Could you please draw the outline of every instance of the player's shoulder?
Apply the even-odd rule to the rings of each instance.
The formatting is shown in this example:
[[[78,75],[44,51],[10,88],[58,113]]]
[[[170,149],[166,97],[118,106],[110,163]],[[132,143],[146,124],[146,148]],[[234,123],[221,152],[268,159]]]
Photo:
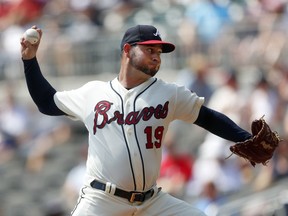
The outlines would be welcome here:
[[[167,94],[171,94],[175,96],[178,95],[183,95],[190,96],[191,94],[191,90],[190,90],[184,86],[179,84],[175,82],[168,82],[161,79],[157,79],[157,86],[155,86],[158,90],[160,89]]]

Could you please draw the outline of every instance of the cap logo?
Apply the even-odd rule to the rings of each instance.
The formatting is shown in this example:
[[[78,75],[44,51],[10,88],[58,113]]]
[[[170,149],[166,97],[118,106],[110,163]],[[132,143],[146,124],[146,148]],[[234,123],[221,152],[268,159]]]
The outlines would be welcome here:
[[[153,34],[156,38],[157,36],[161,37],[160,33],[158,29],[156,29],[156,33],[153,33]]]

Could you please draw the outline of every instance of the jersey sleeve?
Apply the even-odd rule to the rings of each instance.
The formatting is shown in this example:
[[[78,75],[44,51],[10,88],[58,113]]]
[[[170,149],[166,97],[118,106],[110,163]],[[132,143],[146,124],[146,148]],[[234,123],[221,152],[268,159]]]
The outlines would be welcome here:
[[[92,86],[92,82],[90,82],[77,89],[66,91],[59,91],[55,93],[54,98],[55,103],[59,109],[60,109],[68,115],[71,119],[75,120],[79,120],[83,121],[83,117],[84,118],[87,100],[87,96],[89,92],[89,90]]]
[[[192,92],[188,89],[183,86],[179,86],[176,91],[175,102],[175,108],[174,113],[175,119],[181,120],[190,123],[194,123],[196,120],[199,114],[200,109],[204,102],[204,97],[199,97],[196,93]]]

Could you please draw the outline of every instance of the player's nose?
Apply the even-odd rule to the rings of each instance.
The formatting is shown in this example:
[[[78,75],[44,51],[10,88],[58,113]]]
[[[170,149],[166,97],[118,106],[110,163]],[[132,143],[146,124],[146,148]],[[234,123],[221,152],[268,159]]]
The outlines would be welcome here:
[[[153,62],[157,63],[161,63],[161,59],[160,55],[155,54],[155,55],[152,56],[152,58]]]

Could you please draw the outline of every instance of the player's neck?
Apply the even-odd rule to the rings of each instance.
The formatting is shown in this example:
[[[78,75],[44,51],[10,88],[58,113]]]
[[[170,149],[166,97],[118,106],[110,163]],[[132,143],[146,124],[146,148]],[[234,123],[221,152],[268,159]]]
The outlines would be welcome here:
[[[119,73],[118,79],[121,84],[124,88],[128,89],[128,90],[138,86],[143,83],[147,81],[147,79],[138,79],[133,77],[121,76]]]

